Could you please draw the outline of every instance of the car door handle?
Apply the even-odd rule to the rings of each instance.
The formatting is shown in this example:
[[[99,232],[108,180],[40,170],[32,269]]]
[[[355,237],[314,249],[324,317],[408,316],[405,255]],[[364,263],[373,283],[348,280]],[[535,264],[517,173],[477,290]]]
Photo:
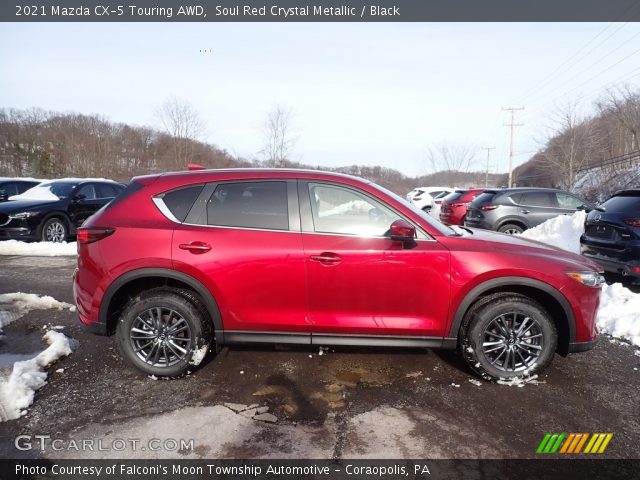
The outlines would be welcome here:
[[[531,212],[528,210],[521,210],[522,215],[523,214],[527,214]]]
[[[328,252],[324,252],[319,255],[312,255],[309,257],[311,261],[317,262],[326,265],[335,265],[339,264],[342,260],[342,258],[336,254]]]
[[[197,241],[193,241],[187,244],[179,244],[179,248],[183,250],[187,250],[194,254],[201,254],[210,251],[212,247],[208,244],[204,242]]]

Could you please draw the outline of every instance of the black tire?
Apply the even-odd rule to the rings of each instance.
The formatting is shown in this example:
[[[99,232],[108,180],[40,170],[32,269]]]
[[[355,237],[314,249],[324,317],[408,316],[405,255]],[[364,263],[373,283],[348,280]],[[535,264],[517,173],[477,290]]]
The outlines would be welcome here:
[[[124,358],[133,366],[146,374],[161,377],[179,377],[191,370],[195,370],[202,360],[204,353],[208,352],[212,338],[212,328],[206,310],[197,296],[188,290],[163,287],[146,291],[131,299],[121,312],[116,331],[116,338],[119,349]]]
[[[463,356],[471,368],[484,379],[492,381],[526,378],[544,371],[552,361],[557,347],[558,338],[556,326],[552,318],[542,305],[526,296],[509,293],[500,293],[480,299],[466,314],[461,331],[460,349]]]
[[[60,243],[67,240],[68,234],[68,228],[64,220],[56,217],[47,220],[44,224],[42,228],[41,237],[42,241]]]
[[[517,224],[506,224],[502,226],[501,226],[498,231],[502,233],[511,234],[511,235],[516,234],[522,233],[525,229],[521,226]]]

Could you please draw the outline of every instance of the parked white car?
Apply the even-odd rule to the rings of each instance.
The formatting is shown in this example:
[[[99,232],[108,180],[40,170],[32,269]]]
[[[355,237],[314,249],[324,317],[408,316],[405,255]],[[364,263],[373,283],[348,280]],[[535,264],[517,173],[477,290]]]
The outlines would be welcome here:
[[[407,194],[407,199],[419,208],[426,211],[430,211],[435,204],[434,199],[442,195],[446,195],[454,191],[454,189],[449,187],[417,187]]]

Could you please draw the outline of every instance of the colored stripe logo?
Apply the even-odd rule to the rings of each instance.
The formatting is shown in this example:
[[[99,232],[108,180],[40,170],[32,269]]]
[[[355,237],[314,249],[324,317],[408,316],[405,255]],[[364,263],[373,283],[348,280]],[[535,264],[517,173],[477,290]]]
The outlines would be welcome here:
[[[546,433],[535,452],[541,454],[581,454],[603,454],[613,436],[613,433]]]

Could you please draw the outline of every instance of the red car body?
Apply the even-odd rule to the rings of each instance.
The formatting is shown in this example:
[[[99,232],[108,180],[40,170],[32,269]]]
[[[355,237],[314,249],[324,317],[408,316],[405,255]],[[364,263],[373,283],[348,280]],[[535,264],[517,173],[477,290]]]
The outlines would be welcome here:
[[[134,178],[121,197],[89,219],[78,234],[78,267],[74,275],[74,293],[80,322],[94,333],[109,334],[116,332],[123,307],[145,291],[160,286],[192,291],[205,310],[216,344],[258,342],[442,347],[455,349],[466,314],[481,297],[502,292],[524,295],[540,303],[553,317],[558,333],[557,351],[564,354],[591,348],[596,338],[595,318],[601,289],[583,284],[567,276],[567,272],[599,272],[599,267],[584,258],[541,243],[485,231],[459,234],[431,219],[399,197],[367,181],[344,175],[302,170],[235,169],[174,173]],[[185,222],[176,221],[156,200],[167,192],[193,185],[206,189],[229,182],[255,182],[276,180],[287,184],[289,228],[281,230],[222,226],[188,223],[204,197],[198,197]],[[379,203],[415,230],[415,239],[407,242],[384,236],[325,233],[315,231],[307,187],[312,184],[339,188]]]
[[[448,225],[463,225],[468,205],[475,197],[484,191],[484,189],[459,189],[443,198],[439,217],[440,221]]]

